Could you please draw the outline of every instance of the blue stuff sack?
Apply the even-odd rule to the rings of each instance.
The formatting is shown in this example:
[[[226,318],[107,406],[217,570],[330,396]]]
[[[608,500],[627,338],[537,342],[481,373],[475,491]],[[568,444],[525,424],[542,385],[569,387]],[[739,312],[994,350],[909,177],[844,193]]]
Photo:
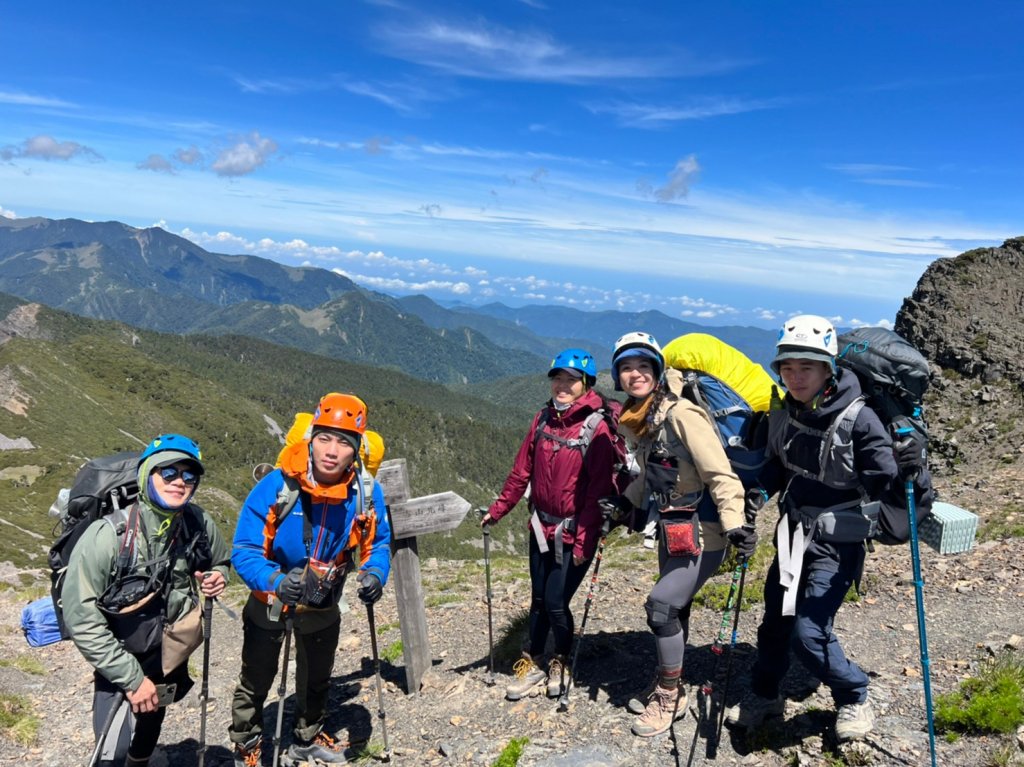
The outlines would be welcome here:
[[[21,614],[21,626],[29,645],[35,647],[45,646],[60,641],[62,637],[51,597],[47,595],[36,600],[26,605]]]

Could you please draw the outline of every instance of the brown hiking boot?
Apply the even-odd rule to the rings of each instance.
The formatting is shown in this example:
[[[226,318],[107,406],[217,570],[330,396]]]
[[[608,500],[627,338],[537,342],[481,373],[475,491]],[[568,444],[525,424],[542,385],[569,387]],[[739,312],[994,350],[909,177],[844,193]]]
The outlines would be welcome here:
[[[683,717],[686,711],[687,699],[685,686],[680,684],[676,689],[668,689],[657,685],[651,695],[649,703],[632,727],[632,732],[636,735],[642,737],[652,737],[667,731],[671,726],[674,720]]]
[[[560,655],[554,655],[550,661],[548,666],[547,683],[547,696],[553,698],[558,697],[564,692],[566,687],[569,683],[569,670],[565,663],[565,657]]]
[[[514,663],[513,670],[516,678],[506,689],[506,699],[514,701],[530,695],[537,694],[542,686],[547,682],[548,675],[540,666],[538,662],[540,655],[536,658],[524,653],[523,657]]]
[[[658,677],[656,674],[641,693],[629,700],[626,707],[629,712],[638,715],[643,714],[649,704],[651,696],[657,686]]]

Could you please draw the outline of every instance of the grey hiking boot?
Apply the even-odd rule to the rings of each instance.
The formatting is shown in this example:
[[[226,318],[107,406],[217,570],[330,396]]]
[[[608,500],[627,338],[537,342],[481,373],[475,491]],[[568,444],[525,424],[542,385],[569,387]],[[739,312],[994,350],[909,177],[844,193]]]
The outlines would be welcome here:
[[[861,703],[843,705],[838,708],[835,729],[836,737],[839,742],[862,739],[873,729],[874,715],[870,702],[866,700]]]
[[[550,661],[548,667],[546,692],[548,697],[559,697],[564,691],[569,682],[569,670],[565,663],[565,657],[560,655],[554,655]]]
[[[655,676],[642,692],[629,700],[626,706],[627,710],[633,714],[639,715],[643,714],[657,685],[658,678],[656,674]]]
[[[336,740],[322,730],[315,738],[307,742],[295,742],[287,749],[287,756],[293,764],[304,762],[326,764],[346,764],[347,760],[344,753],[344,745]]]
[[[739,703],[726,709],[725,722],[731,726],[743,729],[755,729],[761,726],[766,718],[781,716],[785,713],[786,699],[780,695],[774,698],[765,698],[755,694],[751,694]]]
[[[518,700],[529,695],[537,694],[542,686],[547,682],[548,675],[540,666],[537,661],[540,657],[534,658],[524,653],[523,657],[516,661],[512,669],[516,678],[506,689],[506,699],[513,701]]]
[[[245,744],[235,744],[233,756],[234,758],[233,767],[258,767],[261,763],[261,736],[257,736]]]
[[[681,683],[676,689],[670,689],[656,686],[650,697],[647,707],[632,726],[632,732],[636,735],[642,737],[652,737],[667,731],[675,720],[685,716],[687,703],[687,696],[685,687]]]

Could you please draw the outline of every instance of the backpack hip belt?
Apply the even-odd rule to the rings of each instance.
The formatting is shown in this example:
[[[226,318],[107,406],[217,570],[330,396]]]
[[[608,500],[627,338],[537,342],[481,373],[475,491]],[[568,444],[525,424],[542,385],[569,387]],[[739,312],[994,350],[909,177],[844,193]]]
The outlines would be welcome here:
[[[555,526],[552,538],[556,563],[561,566],[563,562],[563,551],[562,540],[564,531],[574,535],[577,525],[575,517],[560,517],[546,513],[534,507],[529,524],[541,553],[546,553],[550,550],[547,542],[542,523]]]

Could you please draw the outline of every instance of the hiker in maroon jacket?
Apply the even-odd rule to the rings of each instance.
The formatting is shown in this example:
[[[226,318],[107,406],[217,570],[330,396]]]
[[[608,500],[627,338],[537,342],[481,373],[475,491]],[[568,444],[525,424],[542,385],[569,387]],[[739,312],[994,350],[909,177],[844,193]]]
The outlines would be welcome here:
[[[506,689],[506,697],[514,701],[537,691],[546,683],[548,697],[558,697],[568,682],[565,662],[572,645],[574,623],[569,604],[585,575],[599,543],[602,516],[597,499],[615,492],[613,485],[616,457],[609,420],[597,412],[605,406],[603,398],[593,390],[597,371],[592,355],[580,349],[568,349],[556,356],[547,375],[551,380],[551,400],[534,418],[500,494],[482,520],[482,525],[494,524],[513,509],[529,488],[530,570],[532,596],[529,617],[529,647],[514,667],[516,678]],[[554,636],[554,654],[545,667],[544,654],[549,630]]]

